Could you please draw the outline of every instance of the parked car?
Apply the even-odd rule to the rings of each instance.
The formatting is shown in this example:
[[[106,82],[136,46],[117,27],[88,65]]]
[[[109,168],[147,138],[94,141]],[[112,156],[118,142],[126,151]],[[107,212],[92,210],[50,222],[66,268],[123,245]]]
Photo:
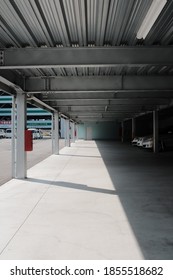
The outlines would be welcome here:
[[[136,146],[139,138],[140,137],[136,137],[132,140],[131,144],[134,146]]]
[[[12,130],[10,129],[6,129],[5,136],[7,138],[11,138],[12,136]]]
[[[158,141],[159,148],[158,146],[159,150],[160,151],[164,151],[169,149],[173,149],[173,133],[167,133],[169,134],[159,135],[159,143]],[[143,140],[143,142],[142,147],[145,148],[152,149],[153,147],[153,137],[149,137]]]
[[[139,137],[137,142],[137,146],[140,147],[142,147],[144,139],[146,138],[144,137]]]
[[[142,146],[143,148],[152,149],[153,147],[153,137],[149,136],[151,137],[146,137],[143,141]]]
[[[33,139],[42,139],[43,137],[43,133],[38,129],[32,128],[27,129],[31,131],[32,131]]]
[[[5,131],[2,129],[0,129],[0,138],[5,138]]]

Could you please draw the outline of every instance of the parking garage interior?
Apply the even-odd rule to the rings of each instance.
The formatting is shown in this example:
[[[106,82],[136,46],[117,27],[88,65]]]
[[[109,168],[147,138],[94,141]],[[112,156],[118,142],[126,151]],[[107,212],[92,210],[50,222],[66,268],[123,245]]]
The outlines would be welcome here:
[[[0,91],[12,96],[12,180],[0,187],[1,207],[1,219],[4,230],[0,239],[0,259],[10,258],[35,259],[173,259],[173,216],[172,207],[173,197],[172,180],[173,154],[172,149],[163,149],[162,134],[173,139],[173,37],[172,28],[173,2],[164,0],[115,0],[32,0],[22,1],[1,0],[0,55]],[[52,155],[28,170],[26,163],[27,153],[25,149],[26,111],[27,103],[46,110],[52,114]],[[153,147],[149,150],[131,146],[133,137],[152,137]],[[59,143],[59,118],[64,118],[64,134],[66,146],[60,150]],[[50,245],[45,245],[47,237]],[[22,201],[27,202],[22,207]],[[14,211],[15,217],[10,217]],[[44,228],[43,236],[40,232]]]

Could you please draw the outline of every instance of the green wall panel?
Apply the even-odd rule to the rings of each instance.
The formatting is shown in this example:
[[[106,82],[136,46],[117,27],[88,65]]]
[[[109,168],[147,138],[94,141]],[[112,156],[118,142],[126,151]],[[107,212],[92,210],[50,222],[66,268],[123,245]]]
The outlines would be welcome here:
[[[92,123],[92,122],[90,123],[80,124],[78,127],[78,137],[79,139],[83,139],[104,140],[112,140],[119,139],[119,124],[115,122],[108,122]]]

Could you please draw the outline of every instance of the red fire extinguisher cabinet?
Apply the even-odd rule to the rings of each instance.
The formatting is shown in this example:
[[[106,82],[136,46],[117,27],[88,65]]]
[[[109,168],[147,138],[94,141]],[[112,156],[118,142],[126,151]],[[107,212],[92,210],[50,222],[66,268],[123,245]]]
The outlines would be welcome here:
[[[25,130],[25,151],[32,151],[33,149],[33,142],[32,135],[32,131],[28,130]]]

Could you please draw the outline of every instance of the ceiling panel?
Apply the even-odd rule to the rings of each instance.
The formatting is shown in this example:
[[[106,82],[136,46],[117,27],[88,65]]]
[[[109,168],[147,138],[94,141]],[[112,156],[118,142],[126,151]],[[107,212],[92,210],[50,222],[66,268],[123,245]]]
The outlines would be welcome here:
[[[36,87],[37,91],[35,96],[46,103],[79,121],[94,120],[120,120],[138,115],[141,110],[147,112],[161,106],[167,106],[172,104],[173,94],[173,85],[169,81],[169,90],[163,81],[162,92],[153,90],[161,84],[165,76],[173,76],[173,65],[169,63],[157,63],[159,60],[154,63],[147,64],[147,56],[140,65],[134,64],[130,61],[113,65],[109,61],[109,65],[102,64],[94,65],[64,65],[58,65],[41,67],[21,68],[22,60],[19,64],[19,68],[13,69],[3,70],[3,66],[5,62],[3,55],[3,51],[9,49],[13,51],[13,55],[15,49],[27,50],[32,48],[37,49],[56,48],[60,49],[69,48],[77,49],[78,52],[80,48],[95,48],[102,47],[106,48],[119,47],[131,48],[132,47],[143,48],[151,46],[158,48],[164,46],[163,56],[169,60],[172,55],[168,56],[167,52],[173,45],[173,1],[168,1],[161,13],[148,34],[145,40],[137,40],[136,35],[152,3],[152,0],[32,0],[0,0],[1,17],[0,32],[0,64],[2,71],[0,69],[0,81],[1,89],[10,89],[14,86],[14,90],[17,91],[19,86],[26,90],[25,83],[29,78],[34,78],[33,83]],[[104,85],[101,90],[102,80],[108,76],[116,80],[119,76],[122,90],[123,86],[124,77],[151,77],[160,76],[160,83],[154,82],[148,85],[148,91],[141,92],[139,79],[138,86],[131,81],[131,88],[124,91],[118,91],[115,89],[109,92]],[[73,77],[87,77],[89,82],[85,84],[85,91],[69,91],[75,88]],[[50,78],[56,78],[68,78],[68,82],[64,79],[64,85],[56,83],[56,88],[51,89]],[[88,90],[92,76],[96,83],[95,90]],[[60,89],[65,88],[67,83],[68,92]],[[31,93],[30,98],[34,98],[34,93]],[[74,61],[78,59],[74,53]],[[93,60],[97,58],[97,52],[95,56]],[[153,47],[153,57],[155,54]],[[123,61],[123,56],[119,59]],[[5,88],[2,83],[6,83]],[[93,114],[97,115],[93,119]],[[98,76],[100,80],[98,83]]]

